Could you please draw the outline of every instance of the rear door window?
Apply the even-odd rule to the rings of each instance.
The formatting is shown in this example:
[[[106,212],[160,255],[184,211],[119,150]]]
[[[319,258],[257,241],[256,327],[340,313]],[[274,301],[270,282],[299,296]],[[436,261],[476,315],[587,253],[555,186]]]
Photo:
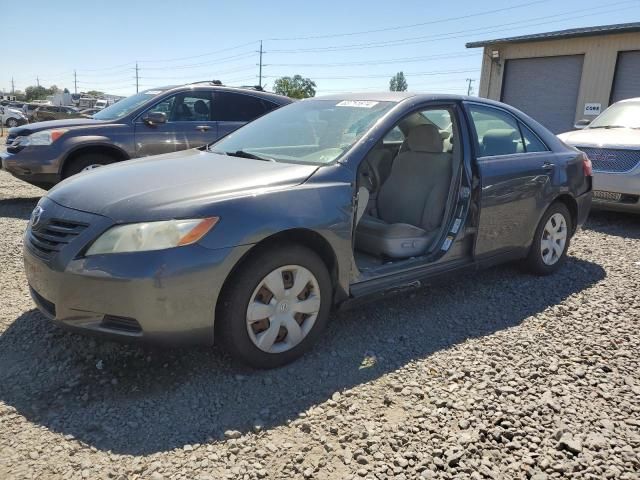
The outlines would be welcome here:
[[[517,120],[508,113],[498,109],[476,105],[470,105],[469,108],[474,125],[476,134],[478,157],[484,157],[517,154],[518,153],[524,153],[524,145]]]
[[[215,92],[214,97],[213,120],[222,121],[249,122],[262,115],[276,108],[277,105],[254,96],[230,92]]]

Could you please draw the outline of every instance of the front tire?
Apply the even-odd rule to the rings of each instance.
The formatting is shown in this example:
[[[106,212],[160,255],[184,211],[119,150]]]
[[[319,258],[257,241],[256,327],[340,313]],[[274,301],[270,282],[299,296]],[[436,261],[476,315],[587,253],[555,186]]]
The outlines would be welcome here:
[[[18,120],[17,120],[13,118],[9,118],[6,122],[7,127],[12,128],[17,127],[18,125]]]
[[[572,228],[572,220],[571,215],[567,207],[562,202],[555,202],[548,209],[543,216],[536,230],[530,251],[525,261],[525,265],[530,272],[539,275],[550,275],[559,269],[566,260],[566,254],[570,243]]]
[[[65,166],[63,177],[65,179],[78,173],[114,163],[116,160],[112,157],[108,155],[99,153],[87,153],[72,159],[69,164]]]
[[[217,312],[217,333],[223,345],[234,357],[255,368],[275,368],[289,363],[298,358],[311,348],[326,325],[331,308],[333,287],[327,268],[319,256],[313,251],[298,245],[289,245],[271,248],[265,248],[248,260],[228,282]]]

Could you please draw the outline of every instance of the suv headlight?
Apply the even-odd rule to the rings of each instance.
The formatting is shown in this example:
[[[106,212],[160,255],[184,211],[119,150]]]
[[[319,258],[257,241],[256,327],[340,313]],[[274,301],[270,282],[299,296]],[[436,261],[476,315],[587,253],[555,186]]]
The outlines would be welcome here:
[[[69,130],[66,129],[54,129],[50,130],[45,130],[37,132],[27,136],[19,136],[13,142],[20,146],[43,146],[50,145],[56,141]]]
[[[141,223],[114,226],[105,232],[91,245],[86,254],[88,256],[92,255],[116,253],[148,251],[164,249],[193,244],[198,241],[218,223],[220,217],[211,217],[203,219],[173,220]]]

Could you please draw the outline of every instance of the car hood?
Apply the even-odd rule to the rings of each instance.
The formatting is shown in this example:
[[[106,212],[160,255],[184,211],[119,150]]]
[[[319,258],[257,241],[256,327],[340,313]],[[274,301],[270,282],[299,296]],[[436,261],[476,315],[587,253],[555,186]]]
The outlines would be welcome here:
[[[90,127],[101,126],[112,122],[85,118],[70,118],[72,119],[57,120],[38,122],[33,123],[12,129],[11,133],[21,136],[26,136],[39,131],[56,128]]]
[[[24,116],[24,114],[21,110],[14,108],[6,108],[5,106],[5,114],[12,114],[22,116]]]
[[[225,199],[248,195],[256,195],[269,190],[297,185],[303,182],[317,170],[318,166],[270,162],[216,154],[196,149],[184,151],[120,163],[79,174],[60,183],[49,192],[47,197],[59,204],[74,209],[106,216],[118,222],[206,216],[212,203]]]
[[[558,135],[559,138],[566,143],[573,146],[598,147],[607,147],[636,148],[640,148],[640,130],[627,128],[601,129],[587,129],[572,131]]]

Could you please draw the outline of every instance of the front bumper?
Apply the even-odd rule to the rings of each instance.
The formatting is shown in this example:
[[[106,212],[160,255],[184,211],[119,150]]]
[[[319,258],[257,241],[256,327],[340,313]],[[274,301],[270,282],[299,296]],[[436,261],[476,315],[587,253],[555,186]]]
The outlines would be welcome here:
[[[623,212],[640,213],[640,166],[632,171],[627,173],[612,173],[594,172],[594,191],[596,191],[593,201],[593,209],[613,210]],[[600,198],[598,192],[605,192]]]
[[[61,326],[73,330],[115,338],[139,340],[169,344],[212,344],[215,307],[224,282],[237,262],[249,249],[250,245],[219,249],[208,249],[197,244],[159,251],[102,255],[83,257],[77,254],[84,246],[68,244],[53,259],[42,259],[29,244],[29,231],[25,234],[24,265],[33,300],[44,315]],[[69,260],[60,261],[66,257],[65,248],[73,251]],[[79,236],[74,242],[85,243],[86,237]]]
[[[59,172],[61,163],[61,159],[56,150],[46,147],[27,147],[15,153],[5,152],[0,152],[0,160],[2,168],[15,177],[38,186],[52,186],[60,181],[60,176]]]

